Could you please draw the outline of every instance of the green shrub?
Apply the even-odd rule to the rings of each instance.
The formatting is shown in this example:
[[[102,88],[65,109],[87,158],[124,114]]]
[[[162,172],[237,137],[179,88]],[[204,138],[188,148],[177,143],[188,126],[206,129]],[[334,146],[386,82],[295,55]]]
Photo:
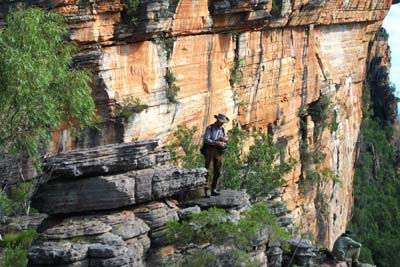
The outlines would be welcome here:
[[[27,251],[30,247],[33,241],[33,239],[37,237],[38,233],[34,230],[24,230],[24,231],[5,234],[1,243],[1,247],[5,248],[3,258],[0,259],[0,267],[23,267],[27,266]]]
[[[243,60],[239,60],[239,58],[237,57],[235,57],[234,64],[230,70],[230,76],[229,81],[231,88],[235,88],[235,84],[239,84],[241,83],[243,78],[243,74],[241,70],[240,69],[241,64],[243,64]]]
[[[140,99],[139,98],[127,97],[122,102],[122,104],[116,104],[115,109],[115,116],[125,118],[123,119],[128,120],[130,116],[134,114],[139,113],[143,111],[149,107],[148,105],[142,103]]]
[[[282,1],[284,0],[272,0],[272,8],[271,13],[272,17],[276,18],[281,16],[282,8]]]
[[[221,188],[242,189],[243,185],[243,176],[244,168],[246,163],[245,160],[246,158],[243,154],[243,148],[246,141],[248,140],[249,136],[248,132],[241,130],[237,127],[233,127],[232,129],[228,131],[229,140],[224,158],[223,169],[221,180]]]
[[[284,177],[292,168],[296,162],[295,160],[291,158],[286,162],[279,162],[281,158],[282,148],[273,143],[272,136],[261,132],[256,132],[254,135],[254,145],[251,146],[247,157],[245,169],[241,187],[246,189],[250,196],[253,198],[265,196],[274,189],[282,186],[285,182]]]
[[[25,249],[19,247],[15,247],[7,246],[4,251],[4,255],[0,260],[0,267],[26,267],[28,262],[27,259],[27,253]]]
[[[332,133],[337,131],[339,127],[339,123],[337,121],[337,112],[335,109],[333,112],[333,116],[332,121],[330,125],[331,134]]]
[[[226,210],[214,208],[191,215],[189,221],[184,221],[180,222],[174,221],[167,223],[167,237],[170,243],[180,247],[184,247],[192,244],[201,245],[207,243],[232,247],[231,256],[235,263],[233,266],[238,266],[243,263],[252,264],[257,264],[253,262],[249,262],[249,252],[257,245],[255,237],[261,232],[268,234],[269,241],[282,240],[286,240],[289,236],[286,230],[278,225],[276,217],[270,213],[265,203],[257,203],[249,210],[243,213],[236,224],[228,221]],[[213,257],[213,254],[206,257]]]
[[[1,190],[0,191],[0,216],[10,216],[14,213],[13,204],[14,204],[12,200],[8,198],[7,193]]]
[[[315,143],[318,143],[324,130],[329,124],[330,123],[329,116],[331,112],[331,102],[329,97],[327,96],[322,96],[317,101],[311,104],[308,110],[308,114],[311,116],[314,123],[314,135],[313,133]]]
[[[14,190],[12,190],[12,196],[10,199],[5,192],[0,190],[0,214],[6,216],[16,216],[27,215],[31,212],[30,205],[30,199],[32,195],[35,188],[35,182],[22,182],[17,184]]]
[[[132,25],[136,25],[137,21],[137,18],[139,10],[140,4],[140,0],[123,0],[123,7],[122,18],[124,22],[132,24]]]
[[[159,34],[157,38],[155,39],[155,43],[160,45],[161,47],[165,52],[167,60],[170,59],[173,49],[174,40],[172,37],[168,37],[164,34]],[[183,50],[188,50],[185,48],[183,48]]]
[[[199,143],[194,140],[194,134],[198,131],[197,127],[188,128],[185,126],[179,125],[174,133],[175,140],[167,147],[171,152],[171,158],[174,162],[183,166],[183,168],[189,168],[187,169],[195,168],[204,167],[204,160],[203,156],[199,153],[200,147]]]
[[[243,146],[249,137],[248,133],[235,127],[228,132],[229,140],[224,161],[223,174],[220,185],[224,188],[229,188],[238,190],[245,189],[252,199],[266,195],[274,189],[284,184],[284,175],[288,173],[295,164],[295,160],[291,158],[286,162],[279,162],[283,153],[283,148],[273,143],[272,137],[264,133],[258,131],[253,134],[254,144],[250,147],[248,155],[243,155]]]
[[[282,148],[272,142],[272,137],[258,131],[253,134],[254,144],[250,148],[248,155],[243,155],[243,146],[250,136],[247,132],[235,127],[228,131],[229,140],[225,154],[224,159],[221,181],[221,187],[238,190],[245,189],[252,199],[266,195],[274,189],[284,184],[284,175],[288,173],[296,163],[294,159],[289,159],[288,162],[279,162],[283,153]],[[199,152],[200,144],[193,139],[193,135],[197,132],[197,126],[189,129],[184,126],[178,126],[178,130],[174,134],[177,140],[169,146],[172,154],[172,159],[181,164],[186,168],[202,167],[204,163],[203,157]]]
[[[168,69],[165,75],[165,79],[167,83],[167,98],[172,102],[176,102],[176,98],[177,94],[180,90],[180,87],[176,85],[175,80],[176,82],[176,79],[172,71]]]
[[[5,234],[3,238],[2,245],[4,247],[19,247],[24,249],[28,249],[32,243],[33,239],[37,237],[38,233],[34,230],[30,229],[19,232],[14,232]]]

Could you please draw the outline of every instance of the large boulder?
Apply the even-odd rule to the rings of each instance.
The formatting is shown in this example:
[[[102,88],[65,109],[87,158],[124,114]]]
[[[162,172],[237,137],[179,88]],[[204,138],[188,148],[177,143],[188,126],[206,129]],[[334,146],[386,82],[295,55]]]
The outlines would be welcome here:
[[[46,159],[43,164],[43,168],[49,175],[51,180],[58,177],[67,178],[72,178],[97,176],[121,173],[132,170],[148,168],[160,164],[164,163],[170,159],[168,150],[156,150],[159,144],[159,140],[150,140],[144,141],[120,144],[114,144],[60,153]]]
[[[143,170],[135,170],[121,174],[106,176],[101,176],[77,179],[55,179],[41,185],[32,198],[32,206],[40,211],[50,214],[71,213],[100,210],[113,209],[169,197],[181,192],[189,191],[197,187],[204,185],[206,181],[205,176],[207,170],[203,168],[191,170],[185,170],[166,165]]]

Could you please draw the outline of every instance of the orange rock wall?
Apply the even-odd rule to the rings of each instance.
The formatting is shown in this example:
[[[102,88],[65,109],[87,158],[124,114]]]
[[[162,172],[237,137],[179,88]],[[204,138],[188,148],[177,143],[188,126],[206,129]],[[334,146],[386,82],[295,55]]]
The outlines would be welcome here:
[[[287,202],[296,223],[306,232],[312,233],[320,243],[330,246],[338,235],[344,231],[351,215],[353,196],[353,168],[357,141],[361,120],[361,94],[366,72],[368,45],[380,26],[391,5],[391,0],[283,0],[281,15],[274,18],[269,15],[272,5],[270,0],[262,8],[255,10],[249,0],[237,1],[241,4],[231,9],[212,11],[212,1],[200,0],[179,0],[175,7],[168,6],[171,1],[162,1],[144,10],[146,19],[139,21],[136,27],[121,23],[122,5],[119,0],[98,0],[90,2],[86,0],[52,0],[49,7],[65,14],[71,29],[70,38],[80,44],[82,51],[77,57],[77,63],[93,69],[93,91],[102,121],[102,133],[89,133],[77,142],[64,133],[56,133],[51,149],[71,149],[77,146],[85,146],[138,139],[159,138],[165,143],[171,140],[173,132],[178,125],[196,126],[203,131],[217,113],[225,113],[233,123],[247,129],[269,129],[276,139],[282,138],[287,141],[287,157],[293,157],[298,163],[288,177],[282,198]],[[320,146],[326,157],[321,165],[332,170],[340,181],[329,179],[317,183],[305,194],[300,192],[299,180],[302,173],[300,146],[301,133],[300,128],[301,113],[322,96],[327,96],[332,101],[330,112],[336,112],[339,126],[336,132],[326,128],[322,134]],[[138,98],[150,108],[133,116],[123,123],[113,117],[114,103],[122,103],[125,97]],[[176,102],[169,101],[166,96],[167,84],[164,77],[168,69],[173,73],[180,88]],[[239,62],[238,71],[243,75],[232,88],[229,81],[235,61]],[[308,135],[305,139],[311,147],[315,145],[312,136],[314,123],[309,115],[307,121]],[[173,39],[173,44],[169,58],[165,48],[165,41]]]

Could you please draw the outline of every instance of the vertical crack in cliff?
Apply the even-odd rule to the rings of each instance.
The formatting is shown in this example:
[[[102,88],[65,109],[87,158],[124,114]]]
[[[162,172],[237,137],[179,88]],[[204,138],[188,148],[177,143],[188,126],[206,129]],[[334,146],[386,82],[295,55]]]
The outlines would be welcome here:
[[[301,96],[300,94],[301,99],[299,119],[299,125],[300,123],[299,132],[300,136],[299,145],[301,169],[300,180],[306,179],[305,174],[306,169],[305,162],[306,161],[303,151],[307,145],[307,116],[303,112],[305,111],[305,107],[307,103],[307,83],[308,85],[307,79],[308,73],[307,62],[307,58],[309,42],[309,29],[305,26],[305,34],[303,40],[302,63],[304,67],[302,75]],[[293,39],[293,32],[292,37]]]
[[[264,70],[262,67],[263,63],[264,50],[262,40],[263,42],[263,31],[260,31],[259,48],[260,46],[258,57],[259,55],[259,58],[255,73],[255,78],[254,83],[251,89],[250,88],[250,92],[255,91],[252,93],[250,93],[250,97],[249,101],[250,105],[248,105],[246,120],[246,124],[250,123],[250,115],[252,114],[252,110],[256,110],[257,101],[257,97],[261,82],[262,75],[261,75]],[[253,112],[255,117],[252,122],[256,122],[257,120],[256,115],[257,117],[257,112]]]
[[[326,192],[325,186],[322,186],[320,182],[317,185],[317,192],[314,201],[315,209],[316,209],[317,231],[317,241],[319,244],[323,244],[327,240],[329,244],[328,236],[330,224],[329,221],[329,205],[324,194],[324,192]]]
[[[279,121],[280,113],[280,107],[279,102],[280,104],[279,97],[279,86],[281,77],[282,69],[282,64],[284,52],[284,42],[283,44],[284,36],[284,31],[282,28],[281,33],[281,45],[282,49],[280,58],[279,67],[278,76],[275,88],[275,96],[274,96],[276,104],[276,120]]]
[[[302,77],[301,96],[301,103],[300,110],[304,109],[304,108],[307,103],[308,89],[307,91],[308,83],[308,70],[307,61],[309,44],[310,32],[310,27],[306,25],[305,29],[305,33],[303,41],[302,61],[302,65],[304,66]]]
[[[235,79],[237,79],[237,72],[239,71],[240,67],[240,40],[241,34],[235,35],[237,34],[233,34],[232,37],[235,44],[235,48],[234,52],[235,54],[234,59],[234,63],[232,68],[230,71],[230,80],[229,80],[231,87],[232,93],[232,97],[234,104],[233,110],[233,114],[234,116],[238,116],[240,103],[239,100],[238,92],[235,88]],[[242,80],[242,78],[243,74],[241,72],[240,74],[240,80]]]
[[[203,131],[205,130],[208,124],[209,119],[210,115],[211,104],[212,86],[212,61],[213,41],[213,36],[211,36],[209,42],[208,41],[207,60],[207,88],[208,90],[205,108],[205,114],[203,124]]]

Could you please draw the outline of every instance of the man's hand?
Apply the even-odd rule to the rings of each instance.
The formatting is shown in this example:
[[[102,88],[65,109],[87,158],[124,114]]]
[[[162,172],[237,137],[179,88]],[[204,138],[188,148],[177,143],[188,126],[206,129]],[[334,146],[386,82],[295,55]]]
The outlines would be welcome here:
[[[224,148],[225,147],[225,143],[221,141],[216,141],[216,145],[221,148]]]
[[[217,140],[225,143],[228,142],[229,139],[228,136],[223,137],[219,138],[219,140]]]

